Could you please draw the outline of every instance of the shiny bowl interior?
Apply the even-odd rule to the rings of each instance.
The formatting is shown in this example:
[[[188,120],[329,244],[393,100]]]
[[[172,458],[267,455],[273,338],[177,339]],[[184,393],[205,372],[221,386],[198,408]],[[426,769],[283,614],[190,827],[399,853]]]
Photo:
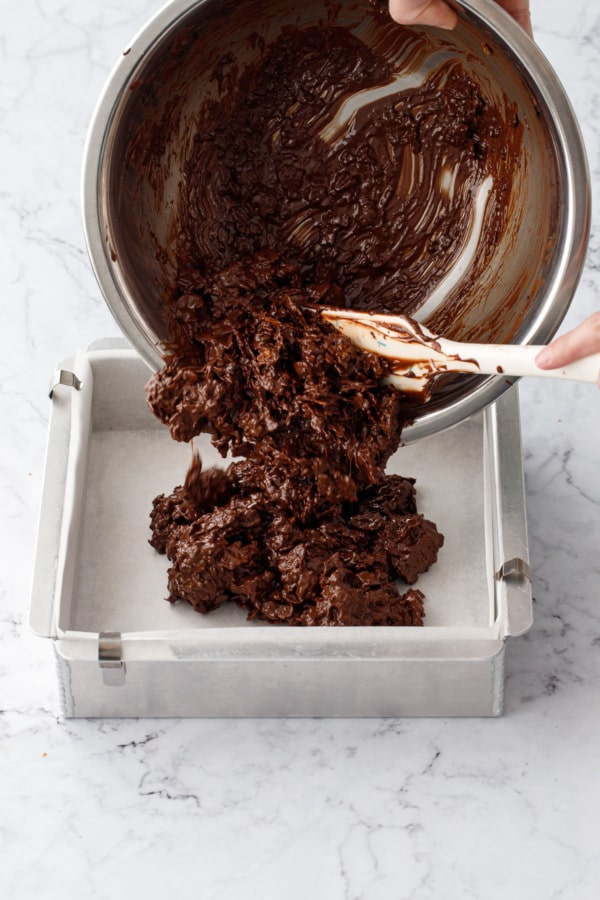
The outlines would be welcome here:
[[[368,2],[312,0],[298,4],[276,0],[175,0],[155,16],[133,41],[114,70],[99,101],[88,135],[83,172],[84,222],[92,264],[108,304],[127,337],[152,369],[160,368],[167,331],[163,315],[164,298],[175,284],[174,219],[199,107],[218,89],[210,75],[225,52],[233,53],[240,67],[257,59],[286,25],[311,25],[326,20],[354,26],[368,14]],[[585,154],[575,118],[560,83],[540,51],[494,2],[461,3],[459,27],[451,34],[427,28],[418,32],[431,44],[431,52],[451,46],[487,98],[501,108],[508,101],[516,105],[524,133],[519,159],[514,162],[508,221],[491,255],[475,254],[468,271],[436,312],[422,317],[429,327],[457,340],[527,343],[544,343],[554,335],[572,298],[583,264],[589,230],[589,181]],[[431,402],[416,410],[414,423],[404,430],[404,440],[414,440],[452,426],[496,399],[512,382],[504,377],[462,377],[449,381]],[[140,154],[140,133],[154,135]]]

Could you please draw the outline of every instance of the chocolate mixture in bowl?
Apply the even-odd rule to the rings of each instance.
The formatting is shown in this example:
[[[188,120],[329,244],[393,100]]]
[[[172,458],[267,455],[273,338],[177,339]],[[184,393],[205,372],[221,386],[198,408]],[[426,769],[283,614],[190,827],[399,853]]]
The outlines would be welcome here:
[[[197,456],[182,487],[153,501],[151,545],[170,558],[169,600],[183,599],[205,613],[232,599],[254,618],[297,625],[421,625],[424,595],[412,588],[401,594],[396,580],[412,585],[434,563],[443,541],[435,526],[416,511],[414,481],[385,474],[386,463],[399,444],[402,424],[410,418],[410,405],[393,389],[384,385],[385,362],[361,352],[320,319],[319,306],[343,306],[410,314],[439,281],[439,255],[452,261],[460,255],[475,193],[485,178],[488,153],[501,159],[505,128],[453,56],[443,57],[423,84],[364,103],[330,127],[346,98],[391,82],[394,74],[388,63],[345,27],[286,28],[260,61],[238,73],[236,59],[225,55],[213,75],[222,93],[202,108],[188,162],[179,215],[177,289],[167,302],[171,344],[163,369],[148,382],[148,403],[178,441],[207,432],[223,456],[243,457],[224,470],[204,470]],[[500,185],[495,210],[488,218],[489,243],[501,221]]]

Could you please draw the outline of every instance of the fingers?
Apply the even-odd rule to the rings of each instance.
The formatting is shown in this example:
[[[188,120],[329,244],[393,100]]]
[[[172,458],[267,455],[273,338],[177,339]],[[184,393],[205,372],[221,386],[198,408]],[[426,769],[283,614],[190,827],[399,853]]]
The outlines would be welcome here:
[[[553,341],[538,354],[534,362],[542,369],[550,369],[557,368],[600,351],[600,312],[593,315],[571,331]]]
[[[457,22],[457,14],[442,0],[389,0],[389,7],[392,18],[400,24],[418,24],[429,25],[447,29],[453,29]],[[529,3],[525,0],[499,0],[499,4],[520,24],[529,36],[533,37]]]
[[[442,0],[390,0],[389,7],[392,18],[399,23],[408,25],[417,24],[434,26],[450,30],[454,28],[457,22],[457,14]]]
[[[499,0],[499,4],[516,20],[531,38],[533,38],[532,26],[530,13],[529,2],[524,2],[524,0]]]

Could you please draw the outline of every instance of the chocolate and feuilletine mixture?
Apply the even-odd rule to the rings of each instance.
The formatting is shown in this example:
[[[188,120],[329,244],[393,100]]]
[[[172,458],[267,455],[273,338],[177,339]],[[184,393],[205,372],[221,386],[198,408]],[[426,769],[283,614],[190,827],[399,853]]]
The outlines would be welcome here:
[[[227,468],[204,470],[197,454],[183,485],[153,501],[151,544],[172,561],[168,576],[169,600],[184,600],[204,614],[231,600],[249,612],[247,617],[296,625],[421,625],[424,619],[423,594],[411,586],[435,562],[443,540],[435,525],[416,511],[414,480],[384,473],[412,411],[400,393],[385,384],[386,362],[358,350],[320,318],[319,307],[331,305],[410,314],[429,289],[428,260],[460,241],[465,198],[459,189],[426,229],[415,226],[425,213],[429,174],[443,161],[452,164],[456,179],[476,184],[483,176],[485,158],[498,133],[496,115],[458,64],[447,64],[419,88],[370,103],[333,140],[325,141],[322,133],[344,97],[391,80],[389,65],[347,29],[325,25],[319,28],[286,29],[265,53],[260,65],[249,66],[200,113],[181,198],[177,288],[166,304],[171,343],[163,367],[147,384],[148,404],[179,442],[207,432],[222,455],[236,457]],[[423,195],[406,204],[401,185],[407,158],[422,160]],[[220,79],[232,60],[224,59],[214,78]]]

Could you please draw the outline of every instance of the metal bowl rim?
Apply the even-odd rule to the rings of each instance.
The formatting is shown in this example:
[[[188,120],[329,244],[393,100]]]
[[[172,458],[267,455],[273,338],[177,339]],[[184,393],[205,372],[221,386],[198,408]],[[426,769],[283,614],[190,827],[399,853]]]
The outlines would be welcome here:
[[[578,123],[562,84],[541,50],[494,0],[464,0],[452,4],[459,10],[464,9],[473,18],[493,30],[496,36],[518,59],[548,111],[560,153],[560,161],[565,179],[564,189],[567,217],[564,224],[561,251],[550,281],[544,287],[543,301],[534,322],[520,339],[523,344],[544,343],[553,337],[565,316],[582,273],[590,231],[590,183],[588,162]],[[156,371],[162,366],[162,355],[149,329],[133,312],[128,297],[115,280],[111,264],[108,237],[102,234],[100,208],[102,168],[107,140],[119,102],[134,71],[156,43],[182,19],[209,0],[170,0],[138,32],[114,67],[100,95],[91,119],[84,148],[81,191],[85,238],[93,270],[113,317],[150,369]],[[468,394],[441,408],[425,413],[403,431],[403,443],[415,441],[453,426],[481,410],[500,397],[515,380],[494,376],[484,379]]]

